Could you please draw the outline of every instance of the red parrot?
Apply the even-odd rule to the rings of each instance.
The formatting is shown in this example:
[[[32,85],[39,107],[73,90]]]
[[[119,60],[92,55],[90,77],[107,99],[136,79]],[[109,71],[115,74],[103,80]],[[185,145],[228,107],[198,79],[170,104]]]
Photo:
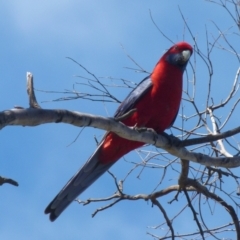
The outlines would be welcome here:
[[[128,126],[135,126],[139,128],[144,127],[154,129],[157,133],[161,133],[172,125],[178,113],[181,100],[182,90],[182,76],[193,50],[191,46],[185,42],[179,42],[170,48],[161,58],[156,65],[151,74],[140,82],[136,88],[132,90],[125,100],[121,103],[113,117],[119,117],[133,109],[137,109],[134,113],[121,122]],[[102,140],[98,147],[92,155],[79,171],[74,175],[46,208],[45,213],[50,215],[50,220],[53,221],[64,211],[73,200],[86,189],[105,172],[118,160],[127,153],[145,144],[144,142],[131,141],[120,137],[116,134],[112,132],[108,132]]]

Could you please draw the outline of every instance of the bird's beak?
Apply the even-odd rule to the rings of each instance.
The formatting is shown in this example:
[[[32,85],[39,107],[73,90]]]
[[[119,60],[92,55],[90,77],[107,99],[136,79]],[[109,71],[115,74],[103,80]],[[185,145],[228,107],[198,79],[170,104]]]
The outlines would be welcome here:
[[[182,60],[183,62],[187,62],[189,59],[191,55],[191,51],[189,50],[185,50],[183,51],[182,52]]]

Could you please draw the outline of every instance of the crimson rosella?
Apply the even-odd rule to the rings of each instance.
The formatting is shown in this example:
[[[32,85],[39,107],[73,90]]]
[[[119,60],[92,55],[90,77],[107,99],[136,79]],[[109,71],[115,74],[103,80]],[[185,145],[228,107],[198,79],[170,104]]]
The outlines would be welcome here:
[[[136,88],[132,90],[125,100],[121,103],[113,117],[119,117],[133,109],[137,109],[134,113],[121,121],[128,126],[135,126],[139,128],[145,127],[154,129],[156,133],[161,133],[172,125],[178,113],[182,94],[182,77],[187,64],[193,50],[191,46],[185,42],[179,42],[170,48],[161,58],[156,65],[151,74],[140,82]],[[112,132],[108,132],[92,155],[84,165],[80,169],[67,183],[47,207],[44,212],[50,215],[50,220],[54,221],[68,206],[80,194],[85,190],[96,180],[113,165],[116,161],[129,152],[143,145],[144,142],[131,141],[120,137],[116,134]]]

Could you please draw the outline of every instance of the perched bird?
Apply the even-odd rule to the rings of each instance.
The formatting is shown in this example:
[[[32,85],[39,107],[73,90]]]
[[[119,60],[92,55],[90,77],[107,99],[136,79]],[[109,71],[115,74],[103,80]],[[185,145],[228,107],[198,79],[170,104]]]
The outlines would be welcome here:
[[[121,122],[128,126],[135,126],[138,128],[144,127],[154,129],[156,133],[161,133],[172,125],[178,113],[182,94],[182,77],[187,64],[193,50],[191,46],[185,42],[179,42],[170,48],[160,59],[150,75],[141,81],[136,88],[132,90],[125,100],[121,103],[113,117],[119,117],[127,113],[132,109],[137,109],[134,113],[126,118]],[[127,153],[143,145],[143,142],[131,141],[120,137],[112,132],[108,132],[102,140],[98,147],[92,155],[79,171],[74,175],[46,208],[45,213],[50,215],[50,220],[54,222],[73,200],[86,189],[105,172],[118,160]]]

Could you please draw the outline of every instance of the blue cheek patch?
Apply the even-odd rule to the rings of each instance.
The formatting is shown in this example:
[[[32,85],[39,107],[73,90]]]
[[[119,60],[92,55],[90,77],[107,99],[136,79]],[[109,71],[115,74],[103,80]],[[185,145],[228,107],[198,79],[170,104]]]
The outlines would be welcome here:
[[[167,54],[166,61],[168,62],[172,65],[177,66],[180,70],[181,68],[181,70],[183,73],[187,65],[188,61],[187,61],[183,63],[182,62],[181,60],[182,58],[181,54],[169,54],[168,56]]]

